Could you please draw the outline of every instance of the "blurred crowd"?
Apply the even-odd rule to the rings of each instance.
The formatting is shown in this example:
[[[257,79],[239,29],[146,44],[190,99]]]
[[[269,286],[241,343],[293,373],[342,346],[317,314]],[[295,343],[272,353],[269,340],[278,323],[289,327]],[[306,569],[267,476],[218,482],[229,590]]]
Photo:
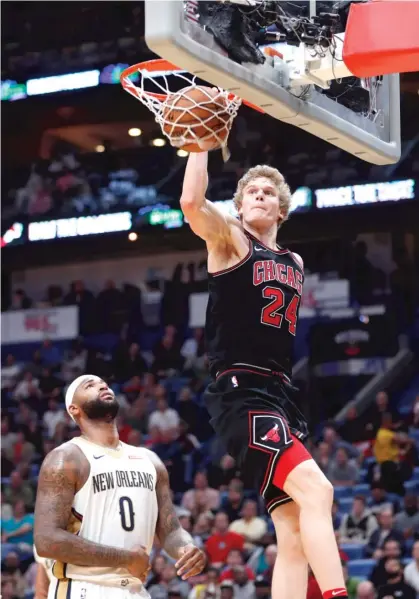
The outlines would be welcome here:
[[[170,559],[157,546],[153,551],[151,572],[147,584],[152,599],[257,599],[269,598],[273,564],[277,550],[273,528],[255,491],[244,488],[235,462],[213,436],[201,398],[208,377],[201,329],[194,330],[185,338],[173,324],[167,324],[151,352],[142,352],[138,344],[122,339],[109,355],[99,355],[86,346],[82,338],[74,340],[66,349],[46,339],[26,364],[8,355],[2,368],[1,468],[2,476],[1,532],[2,536],[2,594],[6,599],[32,597],[36,566],[33,562],[33,513],[37,476],[42,460],[51,449],[79,433],[64,409],[64,393],[69,382],[81,373],[90,371],[106,377],[116,394],[121,407],[118,422],[120,438],[130,444],[147,446],[159,455],[169,470],[174,500],[181,523],[206,551],[210,565],[205,573],[188,583],[179,580]],[[419,478],[417,444],[419,440],[419,395],[411,416],[401,416],[385,391],[381,391],[368,411],[359,415],[353,409],[344,422],[329,423],[309,443],[313,456],[335,487],[334,522],[351,599],[371,599],[388,596],[411,599],[419,590]],[[321,599],[321,594],[314,577],[309,575],[308,599]]]

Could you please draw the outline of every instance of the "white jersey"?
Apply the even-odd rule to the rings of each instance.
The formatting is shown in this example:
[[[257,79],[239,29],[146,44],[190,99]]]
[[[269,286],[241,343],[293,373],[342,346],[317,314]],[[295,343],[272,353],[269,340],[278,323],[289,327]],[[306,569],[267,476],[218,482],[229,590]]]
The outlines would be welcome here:
[[[74,498],[71,517],[67,530],[87,540],[101,544],[128,550],[134,546],[143,545],[149,555],[152,549],[158,513],[156,490],[157,471],[150,458],[148,450],[121,443],[117,449],[108,449],[79,437],[68,441],[79,447],[89,462],[90,466],[90,474],[85,484],[77,493]],[[83,581],[109,587],[132,588],[145,597],[150,597],[138,578],[134,578],[125,568],[99,567],[87,567],[55,562],[52,570],[55,577],[67,584],[72,580]]]

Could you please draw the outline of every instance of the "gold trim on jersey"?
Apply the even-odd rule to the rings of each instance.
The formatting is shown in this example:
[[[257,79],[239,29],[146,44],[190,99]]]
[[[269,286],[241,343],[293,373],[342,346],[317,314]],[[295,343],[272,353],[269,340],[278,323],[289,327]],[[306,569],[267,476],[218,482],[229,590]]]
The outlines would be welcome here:
[[[57,581],[57,585],[55,590],[54,599],[71,599],[71,582],[73,582],[69,579],[64,579],[66,580],[59,580]]]
[[[66,531],[76,535],[79,533],[81,526],[83,517],[80,514],[79,515],[73,507],[72,509]],[[52,568],[52,574],[60,581],[64,582],[67,580],[66,575],[66,570],[67,564],[60,561],[55,561]],[[62,599],[57,597],[54,599]]]

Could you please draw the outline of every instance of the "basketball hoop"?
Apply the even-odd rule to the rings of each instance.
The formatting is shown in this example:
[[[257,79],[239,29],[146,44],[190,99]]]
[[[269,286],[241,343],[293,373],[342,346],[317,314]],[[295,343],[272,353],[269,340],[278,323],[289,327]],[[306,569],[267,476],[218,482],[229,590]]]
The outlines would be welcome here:
[[[171,122],[164,117],[168,106],[168,99],[176,93],[181,94],[183,90],[171,91],[168,78],[173,76],[185,82],[185,86],[189,89],[199,86],[196,82],[197,77],[182,70],[164,59],[156,59],[139,63],[129,67],[121,73],[120,80],[123,88],[146,106],[154,115],[156,121],[162,129],[162,133],[168,138],[172,146],[180,147],[188,140],[194,139],[199,144],[203,140],[197,138],[191,125],[185,124],[183,133],[179,137],[179,123],[176,127],[177,135],[171,135],[166,129],[170,128]],[[230,128],[241,104],[242,100],[231,92],[218,88],[219,96],[223,101],[223,109],[228,115],[226,126]],[[219,138],[220,146],[226,160],[228,152],[226,147],[228,136],[224,139]],[[248,102],[243,103],[260,112],[264,111]],[[131,77],[138,74],[139,78],[138,85],[134,84]],[[200,125],[206,127],[205,120],[201,120]],[[210,131],[211,135],[217,137],[217,132]],[[201,104],[197,103],[195,108],[199,108]]]

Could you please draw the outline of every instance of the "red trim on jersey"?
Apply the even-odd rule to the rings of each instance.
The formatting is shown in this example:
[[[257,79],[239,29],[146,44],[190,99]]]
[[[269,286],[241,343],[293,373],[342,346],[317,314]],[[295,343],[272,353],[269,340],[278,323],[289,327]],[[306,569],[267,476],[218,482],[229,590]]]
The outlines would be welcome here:
[[[230,272],[236,269],[249,259],[253,252],[253,247],[251,242],[249,239],[249,248],[248,252],[244,258],[240,261],[237,264],[225,269],[218,271],[211,273],[213,272],[208,272],[208,275],[214,276],[218,276],[229,273]]]
[[[284,248],[280,249],[274,249],[270,248],[267,246],[256,237],[253,235],[248,231],[244,229],[246,235],[250,237],[251,239],[259,244],[265,249],[276,254],[280,255],[288,253],[290,253],[290,250]]]
[[[293,445],[285,451],[279,460],[277,465],[276,465],[272,480],[273,484],[282,490],[288,476],[294,468],[303,462],[312,459],[312,457],[306,448],[297,437],[291,434],[293,441]]]

